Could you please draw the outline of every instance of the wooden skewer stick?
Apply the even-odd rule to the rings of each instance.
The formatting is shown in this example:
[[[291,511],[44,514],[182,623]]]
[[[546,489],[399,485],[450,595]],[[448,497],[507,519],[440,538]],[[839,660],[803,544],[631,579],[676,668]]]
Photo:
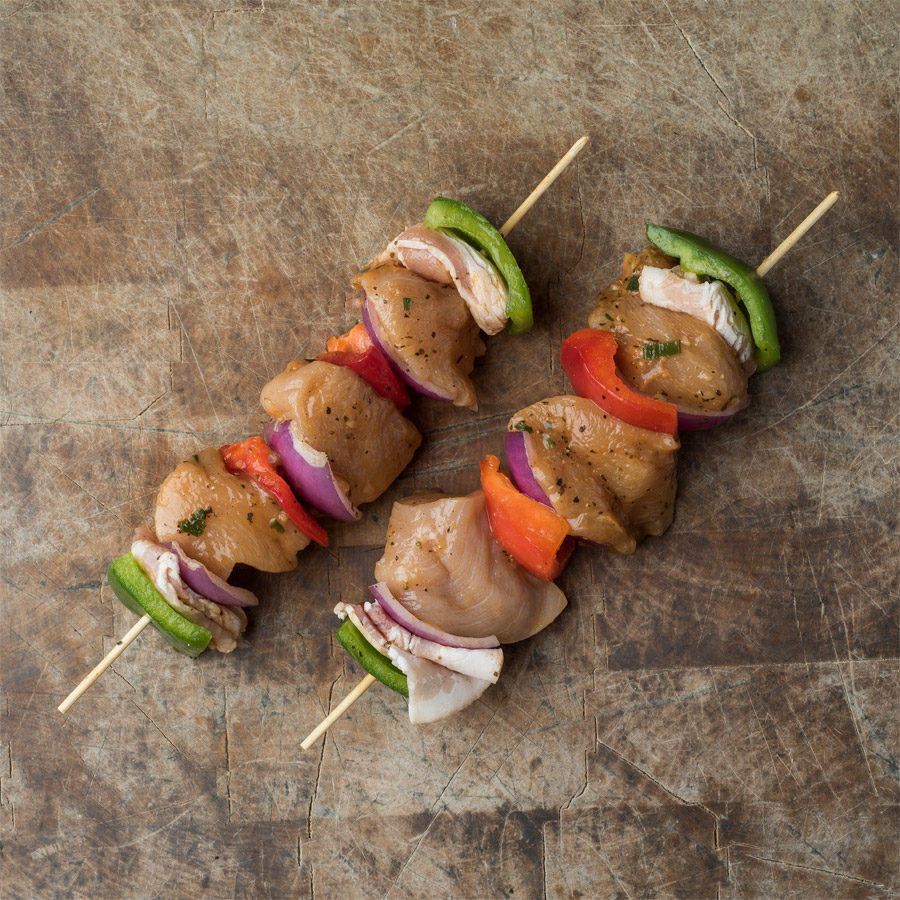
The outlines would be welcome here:
[[[589,139],[587,135],[578,139],[499,229],[500,233],[504,236],[508,234],[585,146]],[[376,680],[371,674],[367,674],[341,702],[301,743],[301,749],[308,750],[347,709],[361,697]]]
[[[377,680],[373,675],[367,674],[356,686],[301,743],[301,749],[308,750],[327,729],[347,710]]]
[[[832,191],[814,209],[763,261],[756,270],[760,277],[766,275],[781,259],[834,204],[839,196],[839,191]]]
[[[59,712],[65,713],[74,703],[101,675],[136,638],[151,621],[150,615],[143,615],[135,624],[115,645],[94,668],[75,688],[58,707]]]
[[[576,141],[569,150],[557,163],[499,229],[501,235],[506,236],[512,229],[530,209],[588,142],[589,136],[583,136]]]

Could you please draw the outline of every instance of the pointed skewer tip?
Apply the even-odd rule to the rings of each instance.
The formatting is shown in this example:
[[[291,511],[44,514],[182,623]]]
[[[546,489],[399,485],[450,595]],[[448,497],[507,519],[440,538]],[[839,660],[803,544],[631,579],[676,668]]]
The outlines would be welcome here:
[[[757,268],[757,273],[761,276],[766,275],[820,219],[835,203],[839,196],[839,191],[831,191],[806,217],[761,263]]]
[[[367,674],[354,688],[309,734],[300,744],[302,750],[307,750],[329,729],[332,724],[338,720],[349,707],[354,704],[376,680],[373,675]]]
[[[570,148],[556,164],[544,177],[527,197],[499,229],[500,234],[505,237],[553,183],[557,178],[570,164],[589,140],[588,136],[581,136]]]
[[[60,713],[66,713],[75,702],[125,650],[151,621],[150,615],[143,615],[132,627],[113,647],[104,657],[76,687],[57,708]]]

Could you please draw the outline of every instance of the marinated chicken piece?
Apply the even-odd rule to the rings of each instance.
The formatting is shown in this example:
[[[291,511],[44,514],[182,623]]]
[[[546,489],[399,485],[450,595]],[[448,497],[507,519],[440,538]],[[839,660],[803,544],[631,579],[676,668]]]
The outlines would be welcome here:
[[[531,576],[508,556],[491,535],[483,494],[480,490],[461,498],[432,493],[417,495],[394,504],[388,529],[385,553],[375,567],[376,580],[385,582],[395,597],[417,617],[452,634],[468,637],[494,635],[505,644],[532,636],[553,621],[566,605],[565,595],[554,585]]]
[[[182,581],[178,557],[175,553],[157,543],[151,531],[146,528],[138,528],[130,551],[164,599],[180,614],[192,622],[209,630],[212,636],[210,646],[221,652],[233,651],[247,625],[247,616],[240,607],[227,607],[214,602],[196,592]]]
[[[678,267],[668,268],[644,266],[639,277],[639,293],[642,301],[663,308],[687,313],[704,322],[717,331],[735,352],[745,372],[749,375],[755,371],[754,346],[748,323],[737,308],[737,304],[727,287],[720,281],[701,282],[697,276]]]
[[[176,541],[190,557],[202,563],[215,574],[226,580],[235,564],[246,564],[265,572],[283,572],[292,570],[297,564],[296,554],[308,545],[309,539],[296,528],[275,500],[259,488],[249,477],[228,472],[217,448],[208,448],[179,465],[164,481],[157,497],[155,515],[155,532],[160,542]]]
[[[484,352],[477,325],[456,289],[427,280],[392,261],[361,272],[352,281],[353,286],[364,290],[367,323],[374,331],[373,335],[416,389],[435,398],[451,401],[454,405],[477,409],[476,392],[468,376],[474,367],[474,358]]]
[[[374,262],[375,265],[396,260],[406,268],[426,279],[448,285],[453,284],[468,307],[479,328],[487,334],[496,334],[504,328],[507,319],[506,310],[508,292],[504,280],[494,265],[473,247],[447,230],[433,230],[420,224],[407,229],[394,239]]]
[[[298,360],[289,363],[286,369],[263,387],[261,401],[267,413],[276,420],[291,420],[293,432],[310,447],[328,457],[333,473],[346,485],[349,499],[355,505],[370,502],[382,494],[410,462],[421,441],[421,435],[412,423],[401,414],[393,402],[381,396],[361,377],[349,368],[318,360],[309,363]]]
[[[568,521],[575,536],[608,546],[619,553],[631,553],[644,535],[661,535],[672,522],[676,489],[676,460],[679,443],[675,437],[633,426],[606,413],[591,400],[575,396],[557,396],[536,403],[516,413],[509,422],[509,431],[522,431],[526,438],[526,451],[535,478],[555,509]]]
[[[661,269],[671,268],[673,261],[658,250],[650,249],[637,254],[627,254],[623,264],[622,276],[601,292],[589,320],[589,327],[613,331],[619,346],[616,356],[617,367],[624,379],[637,391],[671,402],[688,411],[705,412],[737,411],[747,405],[747,375],[735,351],[713,327],[691,314],[643,302],[637,289],[645,266]],[[680,353],[649,360],[644,358],[644,346],[680,340]]]

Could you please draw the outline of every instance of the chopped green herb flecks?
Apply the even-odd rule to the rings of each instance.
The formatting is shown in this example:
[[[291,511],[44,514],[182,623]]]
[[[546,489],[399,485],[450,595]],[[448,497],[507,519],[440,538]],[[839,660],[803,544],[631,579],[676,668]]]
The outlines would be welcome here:
[[[666,228],[648,222],[646,232],[649,240],[665,253],[679,258],[681,268],[698,276],[711,277],[724,282],[735,290],[749,320],[749,328],[756,346],[755,355],[758,373],[767,370],[780,360],[780,351],[774,310],[762,279],[753,267],[731,256],[705,239],[689,232]],[[736,307],[733,311],[740,320],[744,319],[743,311]]]
[[[207,516],[213,512],[211,507],[196,509],[188,518],[178,521],[177,526],[179,532],[198,537],[202,534],[205,529],[206,521]]]
[[[522,432],[532,433],[533,431],[532,427],[522,420],[519,421],[514,424],[514,428],[516,430]]]
[[[631,292],[635,292],[639,290],[639,276],[636,274],[632,275],[627,283],[627,290]]]
[[[655,342],[649,343],[643,346],[643,358],[646,360],[654,360],[670,356],[681,354],[681,343],[680,338],[665,342]]]
[[[269,524],[272,529],[279,533],[284,533],[285,529],[281,522],[277,518],[273,518]]]
[[[408,311],[411,310],[413,303],[413,299],[405,296],[402,300],[402,303],[404,311]]]
[[[544,446],[548,449],[555,449],[555,442],[546,432],[543,436],[543,440]]]

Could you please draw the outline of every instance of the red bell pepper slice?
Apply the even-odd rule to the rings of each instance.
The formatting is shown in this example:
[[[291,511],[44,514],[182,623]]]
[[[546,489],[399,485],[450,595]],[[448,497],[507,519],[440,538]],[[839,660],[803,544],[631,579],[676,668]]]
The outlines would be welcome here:
[[[574,540],[569,533],[570,529],[567,521],[554,510],[520,492],[505,474],[499,471],[499,458],[488,454],[481,462],[481,482],[492,532],[494,537],[505,551],[530,573],[546,581],[554,580],[564,568],[574,548]]]
[[[364,323],[360,322],[346,333],[342,335],[329,337],[326,342],[326,351],[331,352],[337,352],[364,353],[369,347],[375,345]]]
[[[675,436],[677,432],[678,414],[676,404],[655,399],[635,391],[623,381],[616,369],[615,358],[617,343],[613,332],[599,329],[580,329],[564,340],[561,349],[561,363],[577,395],[590,399],[608,413],[634,426]]]
[[[326,343],[326,352],[318,356],[319,360],[350,368],[370,384],[378,394],[394,402],[402,413],[411,402],[407,390],[380,349],[375,345],[364,324],[360,323],[343,335],[329,338]]]
[[[261,436],[254,436],[242,442],[221,447],[220,452],[227,470],[232,473],[239,473],[247,475],[263,490],[275,499],[296,527],[310,539],[323,546],[328,546],[328,537],[325,530],[303,507],[297,499],[287,482],[278,474],[276,467],[280,461],[279,457],[265,442]]]

